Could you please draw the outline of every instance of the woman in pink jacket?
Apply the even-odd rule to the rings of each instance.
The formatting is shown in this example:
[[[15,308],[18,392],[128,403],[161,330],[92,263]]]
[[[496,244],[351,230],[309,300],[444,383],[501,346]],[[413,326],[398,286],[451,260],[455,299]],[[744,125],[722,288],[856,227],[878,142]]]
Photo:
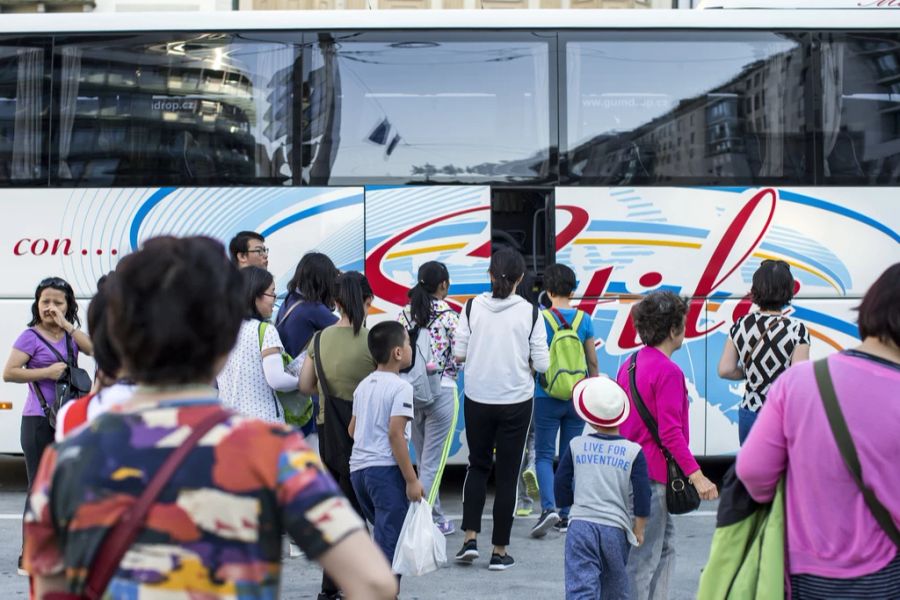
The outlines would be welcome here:
[[[686,302],[672,291],[657,291],[646,296],[632,308],[631,315],[636,329],[645,347],[638,351],[636,361],[636,387],[644,403],[657,422],[659,437],[683,471],[690,479],[703,499],[717,498],[716,486],[705,477],[689,449],[689,403],[684,374],[670,356],[682,346],[685,336]],[[631,402],[631,415],[620,428],[622,436],[641,445],[647,462],[651,486],[651,512],[646,526],[644,543],[630,552],[627,569],[635,600],[668,599],[669,583],[675,567],[674,524],[667,508],[665,495],[667,476],[665,457],[641,418],[630,390],[629,379],[629,360],[624,361],[617,375],[617,381],[627,393]]]
[[[897,546],[874,518],[837,447],[815,379],[813,362],[806,362],[790,368],[773,385],[757,421],[737,458],[737,474],[753,498],[763,503],[773,499],[777,482],[786,475],[787,560],[793,599],[832,598],[851,599],[900,598],[900,560]],[[858,309],[861,345],[830,356],[828,364],[836,396],[859,457],[863,480],[891,516],[895,527],[900,521],[900,468],[897,461],[900,452],[900,293],[900,262],[889,268],[868,291]]]

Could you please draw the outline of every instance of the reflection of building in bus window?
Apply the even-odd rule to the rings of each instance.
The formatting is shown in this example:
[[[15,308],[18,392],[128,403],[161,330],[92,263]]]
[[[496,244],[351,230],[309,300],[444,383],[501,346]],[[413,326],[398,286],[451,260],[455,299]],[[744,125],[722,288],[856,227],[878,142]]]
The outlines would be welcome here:
[[[661,54],[690,57],[703,68],[690,84],[695,88],[715,79],[697,56],[706,54],[716,45],[688,43],[656,44],[638,56],[637,62],[647,65],[646,73],[652,93],[624,94],[619,91],[635,85],[630,70],[620,82],[593,81],[587,70],[605,64],[628,45],[617,42],[570,44],[569,55],[578,54],[591,66],[582,66],[582,93],[618,97],[616,103],[583,103],[581,134],[621,123],[622,127],[592,136],[569,150],[572,173],[587,184],[638,184],[701,180],[705,183],[752,182],[789,177],[802,180],[806,173],[806,148],[809,132],[804,109],[804,81],[808,65],[803,46],[782,34],[770,43],[763,40],[751,45],[755,56],[767,56],[745,64],[725,65],[714,77],[728,76],[724,83],[719,78],[714,86],[688,97],[677,97],[690,86],[664,79],[655,84],[653,69],[668,68],[668,60]],[[731,50],[740,60],[747,50],[736,43],[724,43],[715,54]],[[672,97],[671,109],[659,115],[658,107],[666,103],[652,101],[657,96]],[[609,47],[608,55],[601,59],[596,58],[597,48]]]
[[[879,33],[875,34],[830,34],[822,44],[822,125],[825,161],[824,174],[828,183],[845,184],[886,184],[896,182],[900,174],[900,74],[900,37],[896,34]]]
[[[299,51],[287,43],[236,43],[238,36],[201,34],[181,41],[149,34],[124,41],[62,41],[56,52],[61,62],[57,80],[60,92],[59,127],[55,134],[59,157],[58,177],[80,184],[142,185],[150,172],[156,184],[250,184],[264,182],[291,183],[284,147],[293,133],[285,113],[290,113],[290,76]],[[287,127],[275,123],[280,118]]]

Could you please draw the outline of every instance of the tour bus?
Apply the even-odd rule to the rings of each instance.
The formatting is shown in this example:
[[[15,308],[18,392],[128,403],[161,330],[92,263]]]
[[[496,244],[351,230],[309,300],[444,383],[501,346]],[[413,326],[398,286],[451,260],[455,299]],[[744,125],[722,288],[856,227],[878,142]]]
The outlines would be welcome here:
[[[274,12],[4,16],[0,21],[0,218],[3,278],[0,284],[0,337],[9,348],[29,319],[35,285],[48,275],[65,277],[85,306],[99,277],[151,236],[204,234],[227,240],[240,229],[263,233],[280,293],[306,251],[326,252],[342,270],[363,270],[376,293],[370,321],[396,317],[421,262],[438,259],[449,266],[453,306],[489,289],[487,268],[492,249],[511,246],[523,254],[538,286],[545,266],[557,261],[574,267],[580,283],[573,304],[592,315],[601,372],[612,375],[640,343],[628,314],[635,301],[652,290],[671,290],[690,298],[685,345],[673,356],[686,374],[693,453],[706,456],[733,454],[737,447],[737,413],[743,385],[719,379],[715,370],[732,322],[752,308],[748,296],[752,274],[763,259],[785,260],[792,266],[798,293],[786,313],[807,323],[814,359],[857,343],[854,308],[873,280],[900,255],[900,12],[892,10],[710,11],[448,11]],[[19,452],[19,418],[26,393],[24,385],[0,385],[0,452]],[[462,418],[453,439],[452,462],[466,461]]]

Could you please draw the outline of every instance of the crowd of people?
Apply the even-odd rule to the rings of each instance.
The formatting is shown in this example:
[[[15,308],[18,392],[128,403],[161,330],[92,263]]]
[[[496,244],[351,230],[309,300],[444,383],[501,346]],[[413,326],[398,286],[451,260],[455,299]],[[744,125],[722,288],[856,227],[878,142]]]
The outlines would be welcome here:
[[[241,231],[227,248],[208,238],[155,238],[124,258],[100,283],[87,311],[88,335],[83,332],[72,287],[57,276],[39,282],[28,327],[17,337],[3,373],[4,380],[29,384],[20,432],[29,485],[20,568],[31,576],[33,596],[42,599],[103,584],[116,597],[153,597],[154,590],[178,590],[213,597],[278,597],[284,533],[291,539],[291,555],[303,554],[323,567],[319,598],[396,598],[401,580],[390,566],[410,502],[427,501],[440,534],[453,535],[457,527],[441,509],[440,488],[461,401],[469,455],[463,493],[462,542],[453,562],[470,566],[481,558],[478,542],[491,472],[496,480],[488,571],[503,571],[517,564],[510,550],[514,515],[531,512],[522,487],[537,493],[541,511],[529,534],[539,539],[555,528],[565,534],[565,597],[660,599],[669,596],[676,555],[673,519],[667,504],[667,482],[675,464],[702,500],[719,494],[690,451],[689,400],[684,374],[672,358],[684,342],[688,301],[669,291],[652,292],[633,305],[630,316],[644,346],[607,377],[599,371],[591,316],[572,306],[577,276],[566,264],[549,265],[543,274],[542,301],[534,304],[518,293],[527,274],[523,256],[508,248],[497,249],[490,258],[491,290],[456,306],[447,301],[451,277],[444,263],[422,263],[405,307],[393,318],[366,328],[374,293],[362,272],[340,272],[325,254],[310,252],[300,259],[280,306],[263,236]],[[878,590],[900,590],[900,561],[895,540],[874,518],[833,443],[809,363],[810,331],[787,313],[795,290],[789,264],[766,259],[754,274],[750,296],[758,309],[735,321],[719,363],[719,376],[747,382],[739,410],[738,474],[755,500],[771,502],[777,482],[786,476],[789,570],[793,598],[878,596]],[[892,493],[900,478],[891,458],[899,450],[900,411],[895,390],[900,380],[900,268],[899,263],[880,276],[859,307],[860,347],[829,356],[828,363],[864,468],[865,482],[898,523],[900,504]],[[73,400],[66,384],[82,353],[94,356],[97,367],[92,393]],[[135,520],[140,525],[118,553],[108,542]],[[153,481],[175,459],[184,461],[152,497]],[[112,561],[108,582],[97,583],[97,565]]]

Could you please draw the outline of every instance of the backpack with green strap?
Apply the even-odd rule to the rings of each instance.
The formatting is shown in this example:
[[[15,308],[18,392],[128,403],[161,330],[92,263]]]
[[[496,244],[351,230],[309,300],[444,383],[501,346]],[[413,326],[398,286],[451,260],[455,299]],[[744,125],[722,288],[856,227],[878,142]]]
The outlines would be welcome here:
[[[539,376],[539,383],[549,396],[561,400],[570,400],[575,385],[584,378],[588,376],[587,363],[584,351],[584,346],[577,333],[578,328],[585,315],[584,311],[576,310],[576,316],[570,326],[560,311],[554,308],[542,311],[544,318],[551,327],[553,334],[549,347],[550,363],[548,370]]]
[[[274,390],[275,396],[280,403],[284,411],[285,423],[299,428],[304,426],[311,420],[313,413],[313,403],[311,397],[304,394],[297,389],[292,391],[284,392]],[[259,346],[262,351],[266,327],[270,324],[264,321],[261,321],[258,328]],[[284,366],[286,367],[295,360],[282,350],[281,355]]]

